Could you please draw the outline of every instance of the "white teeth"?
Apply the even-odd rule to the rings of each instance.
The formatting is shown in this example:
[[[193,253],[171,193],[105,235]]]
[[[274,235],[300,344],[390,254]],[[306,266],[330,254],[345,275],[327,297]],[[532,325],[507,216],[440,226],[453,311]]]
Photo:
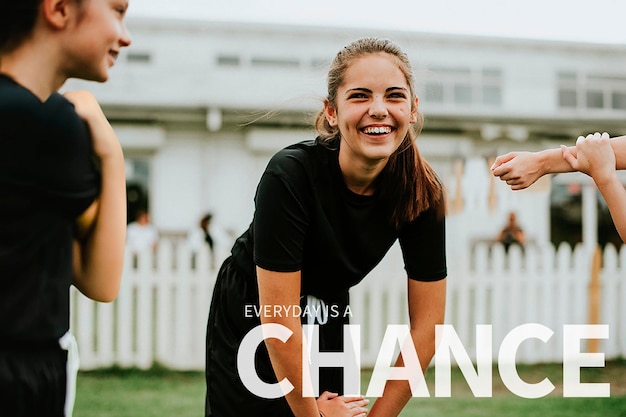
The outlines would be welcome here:
[[[389,127],[368,127],[364,129],[363,128],[363,132],[367,134],[386,134],[391,132],[391,128]]]

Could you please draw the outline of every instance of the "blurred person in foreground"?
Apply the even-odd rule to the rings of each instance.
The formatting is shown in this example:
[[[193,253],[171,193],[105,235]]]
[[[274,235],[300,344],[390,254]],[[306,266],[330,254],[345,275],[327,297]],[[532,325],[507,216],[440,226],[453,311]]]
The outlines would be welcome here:
[[[88,297],[96,301],[110,302],[116,298],[120,284],[124,250],[126,211],[124,163],[121,145],[93,95],[85,91],[73,92],[62,95],[57,92],[69,77],[104,82],[121,48],[131,44],[123,22],[128,4],[127,0],[3,0],[0,16],[0,415],[15,417],[49,417],[72,416],[77,364],[76,342],[69,332],[69,293],[72,284]]]

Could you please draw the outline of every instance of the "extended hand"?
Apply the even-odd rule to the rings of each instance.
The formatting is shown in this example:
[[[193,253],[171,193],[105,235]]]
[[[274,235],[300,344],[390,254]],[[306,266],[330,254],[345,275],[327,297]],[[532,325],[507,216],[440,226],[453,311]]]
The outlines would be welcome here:
[[[528,152],[512,152],[497,157],[491,168],[493,175],[504,181],[510,186],[512,190],[520,190],[530,186],[544,174],[541,170],[541,166],[539,158],[536,153]]]
[[[615,174],[615,155],[610,143],[610,136],[606,133],[601,134],[597,132],[594,134],[590,134],[585,137],[580,136],[577,140],[576,145],[576,156],[567,147],[561,146],[563,157],[570,165],[574,169],[591,176],[597,182],[602,182],[612,178]]]
[[[350,397],[338,396],[338,394],[325,391],[317,400],[318,408],[324,417],[361,417],[367,415],[368,411],[365,407],[369,402],[369,400],[363,397]]]

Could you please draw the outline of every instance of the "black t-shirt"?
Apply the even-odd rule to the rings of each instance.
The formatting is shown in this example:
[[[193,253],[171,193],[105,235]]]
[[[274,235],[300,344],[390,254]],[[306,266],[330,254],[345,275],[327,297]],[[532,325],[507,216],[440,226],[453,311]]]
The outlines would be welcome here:
[[[445,221],[432,210],[423,213],[414,221],[403,226],[398,230],[391,224],[391,205],[378,194],[363,196],[351,192],[344,183],[338,163],[338,150],[332,150],[311,140],[284,148],[271,159],[259,183],[255,199],[256,207],[254,218],[250,227],[236,242],[232,252],[236,262],[253,276],[254,264],[271,271],[285,272],[302,271],[301,292],[330,301],[343,297],[347,289],[361,281],[382,259],[395,241],[399,238],[408,278],[421,281],[433,281],[446,278]]]
[[[60,94],[54,93],[43,103],[32,93],[4,75],[0,75],[0,343],[50,341],[61,337],[69,328],[69,289],[72,278],[72,242],[76,218],[93,202],[99,191],[99,176],[92,158],[92,147],[87,125],[77,114],[73,105]]]

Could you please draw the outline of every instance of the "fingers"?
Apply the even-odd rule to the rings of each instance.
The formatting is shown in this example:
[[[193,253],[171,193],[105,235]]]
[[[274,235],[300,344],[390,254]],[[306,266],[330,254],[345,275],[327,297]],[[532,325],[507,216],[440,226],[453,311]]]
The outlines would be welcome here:
[[[563,145],[561,145],[562,155],[563,157],[569,164],[573,169],[577,169],[577,158],[572,154],[567,146]],[[579,137],[577,141],[577,145],[579,142],[579,140],[583,137]]]
[[[319,399],[325,400],[329,400],[338,397],[338,395],[337,393],[333,393],[326,391],[325,391],[320,395]]]
[[[610,140],[610,136],[607,132],[599,133],[600,132],[596,132],[592,134],[588,134],[586,137],[580,136],[577,139],[576,144],[582,143],[584,141],[606,141]]]
[[[369,404],[369,400],[362,396],[350,397],[341,396],[339,399],[342,400],[352,416],[362,416],[366,415],[368,411],[365,407]]]
[[[611,175],[611,169],[606,168],[615,166],[615,158],[608,133],[603,133],[595,132],[584,137],[580,135],[576,141],[576,146],[573,148],[563,149],[562,154],[564,160],[575,170],[579,171],[596,178],[596,176],[603,177],[606,175]]]
[[[515,153],[512,152],[507,154],[503,155],[497,157],[491,167],[492,171],[501,165],[511,160],[515,157]]]
[[[603,149],[609,146],[610,136],[605,132],[601,134],[597,131],[596,133],[590,134],[585,137],[579,136],[576,141],[576,152],[583,151],[590,151],[594,149]]]
[[[357,402],[361,402],[365,401],[365,404],[369,403],[369,400],[362,396],[342,396],[341,399],[343,401],[346,403]]]
[[[368,412],[367,406],[370,401],[362,396],[354,396],[350,397],[340,396],[334,393],[325,392],[317,399],[318,406],[323,415],[330,416],[345,416],[349,417],[366,416]]]

